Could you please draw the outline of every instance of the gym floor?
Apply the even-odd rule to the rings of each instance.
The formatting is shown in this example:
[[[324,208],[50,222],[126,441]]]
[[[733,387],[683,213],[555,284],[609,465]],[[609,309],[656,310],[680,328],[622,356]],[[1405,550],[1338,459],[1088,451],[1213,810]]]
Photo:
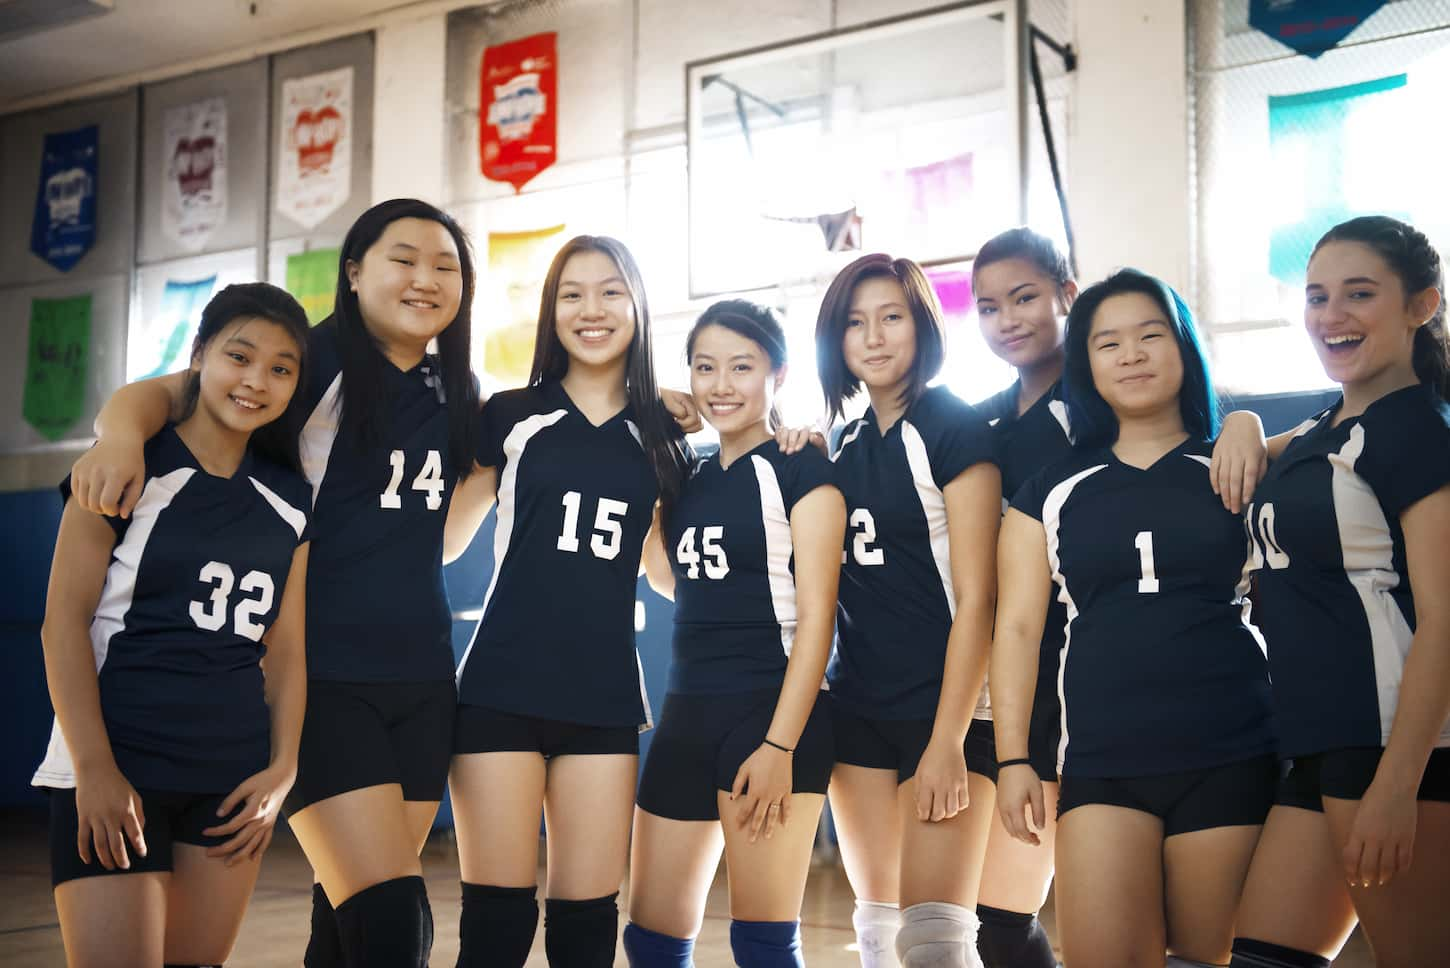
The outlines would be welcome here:
[[[64,965],[63,949],[51,895],[43,815],[31,812],[0,812],[0,963],[10,968],[53,968]],[[237,946],[227,964],[236,968],[296,968],[306,944],[310,903],[310,870],[298,846],[285,831],[280,831],[266,858]],[[813,871],[808,885],[802,917],[805,958],[813,968],[852,968],[857,965],[851,925],[852,895],[840,866],[827,861]],[[453,965],[457,955],[458,873],[456,854],[448,836],[435,834],[423,857],[436,930],[432,962],[441,968]],[[733,964],[729,948],[729,920],[724,867],[713,885],[695,957],[700,968],[727,968]],[[1374,962],[1358,932],[1335,963],[1338,968],[1370,968]],[[540,932],[528,968],[545,968],[541,921]],[[1050,934],[1054,929],[1051,901],[1042,914]],[[625,965],[622,952],[616,964]]]

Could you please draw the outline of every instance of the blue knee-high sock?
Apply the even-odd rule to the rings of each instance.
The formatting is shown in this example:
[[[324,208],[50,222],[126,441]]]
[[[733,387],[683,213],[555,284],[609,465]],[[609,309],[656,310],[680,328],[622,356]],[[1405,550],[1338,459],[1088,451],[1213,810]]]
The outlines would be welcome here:
[[[694,939],[674,937],[648,930],[630,921],[623,931],[623,946],[629,965],[633,968],[694,968],[693,957]]]
[[[732,920],[730,936],[732,950],[736,964],[742,968],[803,968],[799,921],[779,922],[756,922]]]

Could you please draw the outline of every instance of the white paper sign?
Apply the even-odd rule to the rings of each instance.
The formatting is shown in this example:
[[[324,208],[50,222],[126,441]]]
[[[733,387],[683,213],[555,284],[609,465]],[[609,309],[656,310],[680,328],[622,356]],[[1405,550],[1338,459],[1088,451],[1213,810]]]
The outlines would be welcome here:
[[[351,191],[353,67],[344,68],[285,81],[282,86],[281,132],[277,174],[277,211],[311,229],[345,204]]]
[[[225,221],[227,214],[227,115],[225,99],[216,97],[168,109],[163,118],[163,162],[165,166],[162,195],[162,228],[165,235],[192,252],[202,249],[218,225]]]

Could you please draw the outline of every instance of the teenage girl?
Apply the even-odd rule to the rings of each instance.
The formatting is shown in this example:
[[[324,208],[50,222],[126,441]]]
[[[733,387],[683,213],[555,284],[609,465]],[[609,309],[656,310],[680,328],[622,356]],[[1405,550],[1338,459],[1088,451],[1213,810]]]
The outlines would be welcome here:
[[[1450,945],[1444,906],[1450,888],[1450,728],[1450,447],[1450,395],[1441,258],[1423,234],[1396,219],[1371,215],[1337,225],[1318,242],[1307,268],[1305,326],[1328,376],[1343,388],[1336,405],[1269,443],[1274,461],[1256,490],[1238,478],[1248,512],[1283,752],[1291,761],[1253,859],[1231,964],[1240,968],[1321,968],[1337,955],[1358,917],[1381,967],[1439,964]]]
[[[455,485],[473,470],[479,392],[468,361],[474,268],[466,237],[453,218],[422,201],[395,198],[360,215],[343,242],[334,314],[309,332],[309,377],[299,393],[307,418],[301,437],[302,467],[312,487],[314,548],[306,606],[309,693],[296,782],[288,802],[289,821],[315,871],[312,935],[304,962],[310,966],[423,966],[432,944],[432,922],[418,858],[446,784],[455,709],[450,610],[442,574],[444,527]],[[158,428],[181,391],[176,377],[162,377],[121,389],[97,419],[101,443],[75,469],[77,497],[103,508],[129,507],[128,482],[137,479],[140,431]]]
[[[837,760],[829,791],[846,871],[857,898],[854,920],[863,966],[902,965],[976,965],[976,893],[992,815],[994,766],[988,720],[973,721],[988,657],[995,588],[994,548],[1001,511],[1001,488],[993,434],[980,414],[943,387],[926,388],[942,364],[944,341],[939,304],[922,270],[912,261],[877,254],[853,261],[831,283],[820,311],[815,335],[821,382],[833,419],[864,386],[871,403],[864,416],[845,425],[834,458],[849,517],[839,599],[837,651],[829,672]]]
[[[1063,729],[1058,754],[1057,913],[1065,962],[1075,967],[1161,965],[1167,948],[1170,966],[1226,963],[1244,878],[1273,791],[1276,769],[1265,657],[1257,631],[1245,623],[1247,550],[1240,518],[1222,507],[1209,481],[1209,443],[1219,419],[1208,371],[1186,304],[1162,282],[1133,270],[1122,270],[1079,295],[1068,316],[1064,387],[1075,444],[1074,455],[1033,477],[1015,496],[1003,524],[999,562],[1001,584],[991,676],[999,757],[998,808],[1011,835],[1034,844],[1046,818],[1041,781],[1029,755],[1030,713],[1051,580],[1067,609],[1068,623],[1058,678]]]
[[[546,273],[530,386],[491,396],[483,412],[477,459],[496,488],[498,507],[493,576],[486,594],[483,619],[458,669],[460,705],[451,778],[462,875],[461,965],[522,966],[535,935],[538,828],[541,808],[547,828],[546,949],[551,966],[612,965],[618,929],[617,894],[625,870],[638,761],[638,730],[651,722],[634,642],[635,589],[656,500],[677,498],[687,464],[679,431],[658,396],[653,369],[648,306],[637,265],[625,246],[612,238],[580,236],[565,244]]]
[[[973,287],[982,334],[991,351],[1016,369],[1018,377],[1011,387],[977,405],[997,434],[1000,451],[1004,504],[1035,474],[1071,454],[1071,441],[1061,382],[1064,368],[1064,322],[1078,290],[1067,261],[1051,240],[1023,226],[1003,232],[983,245],[973,263]],[[1026,745],[1031,766],[1043,784],[1045,823],[1034,847],[1013,839],[1002,824],[992,824],[976,909],[981,923],[977,944],[986,968],[1055,968],[1057,963],[1050,940],[1037,917],[1052,882],[1057,789],[1057,749],[1061,733],[1057,686],[1058,661],[1067,619],[1063,603],[1053,599],[1042,635]]]
[[[744,300],[728,300],[707,308],[686,338],[694,403],[720,435],[719,454],[700,462],[647,540],[645,563],[652,588],[675,601],[671,681],[637,796],[630,870],[630,917],[623,942],[633,968],[686,968],[703,918],[706,897],[723,849],[729,873],[732,948],[736,964],[750,966],[801,965],[799,917],[815,834],[834,758],[829,709],[818,699],[831,644],[846,513],[828,459],[813,446],[787,457],[774,442],[779,423],[772,401],[787,373],[784,329],[769,309]]]
[[[232,949],[283,799],[294,781],[306,690],[302,608],[308,555],[310,494],[298,470],[296,389],[305,369],[307,320],[299,304],[283,291],[261,283],[225,287],[204,308],[184,383],[183,413],[145,444],[146,472],[130,517],[99,516],[68,500],[58,534],[42,634],[49,687],[57,719],[47,754],[31,782],[50,789],[52,877],[67,961],[72,966],[222,964]]]

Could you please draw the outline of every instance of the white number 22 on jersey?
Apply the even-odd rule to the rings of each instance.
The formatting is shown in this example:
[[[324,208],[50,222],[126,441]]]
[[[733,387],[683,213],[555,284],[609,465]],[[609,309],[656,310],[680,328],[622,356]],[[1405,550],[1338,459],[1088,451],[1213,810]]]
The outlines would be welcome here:
[[[622,540],[622,526],[620,520],[628,513],[628,503],[616,499],[600,498],[596,507],[594,531],[590,539],[590,547],[595,557],[605,560],[613,560],[620,552]],[[561,533],[556,544],[558,550],[576,554],[580,549],[580,542],[577,535],[579,513],[582,496],[580,492],[570,491],[563,496],[564,519]]]
[[[230,595],[236,583],[233,570],[228,564],[210,560],[200,570],[198,580],[212,586],[208,602],[190,601],[189,615],[199,628],[209,631],[219,631],[226,623]],[[258,593],[256,598],[243,598],[238,604],[233,615],[233,629],[236,634],[259,642],[266,628],[254,618],[268,612],[272,605],[275,591],[271,576],[264,572],[253,570],[244,575],[239,586],[242,593]]]
[[[425,502],[428,510],[437,510],[442,506],[445,483],[442,474],[441,456],[439,450],[428,450],[423,466],[412,482],[412,489],[425,493]],[[405,472],[405,451],[393,450],[390,455],[392,474],[388,485],[380,495],[380,508],[385,509],[402,509],[402,499],[398,492]]]
[[[695,547],[696,527],[692,526],[684,530],[676,550],[677,562],[687,568],[687,578],[697,580],[703,552],[704,570],[707,578],[717,580],[723,579],[729,574],[729,565],[725,551],[720,542],[723,538],[723,526],[707,526],[700,529],[700,552]]]

